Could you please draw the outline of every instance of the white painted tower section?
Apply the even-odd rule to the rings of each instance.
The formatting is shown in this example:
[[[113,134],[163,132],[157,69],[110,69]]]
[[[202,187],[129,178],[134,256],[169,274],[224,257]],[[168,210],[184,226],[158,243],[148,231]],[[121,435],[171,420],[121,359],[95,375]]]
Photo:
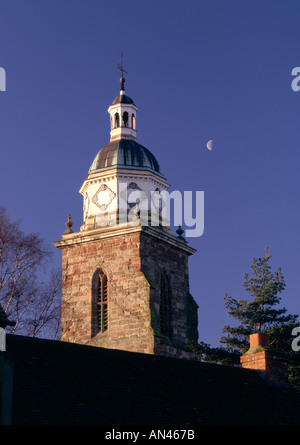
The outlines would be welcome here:
[[[110,140],[112,141],[123,138],[127,139],[131,139],[137,141],[136,120],[136,115],[138,108],[133,104],[129,104],[120,102],[122,103],[113,104],[109,107],[108,112],[110,115],[111,130],[110,133]],[[125,91],[121,89],[120,97],[125,96]]]
[[[112,226],[116,224],[127,224],[124,220],[124,211],[131,221],[138,218],[134,215],[138,211],[144,215],[151,211],[151,199],[153,203],[151,192],[156,191],[166,191],[170,188],[164,177],[151,170],[146,168],[142,169],[138,167],[120,168],[118,166],[93,171],[92,167],[79,192],[83,195],[83,224],[80,231],[92,230],[99,227]],[[130,140],[137,143],[136,116],[138,108],[129,97],[125,95],[124,83],[125,79],[121,78],[121,89],[120,94],[108,109],[111,124],[110,139],[110,143],[125,140]],[[133,202],[136,197],[137,204]],[[120,214],[123,215],[120,222]]]

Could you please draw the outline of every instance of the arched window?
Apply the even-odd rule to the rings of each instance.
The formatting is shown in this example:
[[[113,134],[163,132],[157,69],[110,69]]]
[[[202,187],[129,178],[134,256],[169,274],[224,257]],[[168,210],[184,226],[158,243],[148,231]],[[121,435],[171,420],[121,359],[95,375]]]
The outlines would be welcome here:
[[[119,113],[115,113],[114,117],[115,119],[115,121],[114,128],[118,128],[120,126],[119,117]]]
[[[133,114],[132,113],[131,122],[132,125],[131,125],[134,130],[136,129],[135,115]]]
[[[128,127],[128,113],[126,110],[123,114],[123,125],[124,127]]]
[[[160,333],[172,339],[172,306],[171,289],[170,282],[166,274],[164,272],[161,277],[160,294]]]
[[[96,335],[96,334],[105,332],[108,328],[108,284],[107,275],[101,270],[95,274],[94,279],[93,287],[92,318],[92,336]]]

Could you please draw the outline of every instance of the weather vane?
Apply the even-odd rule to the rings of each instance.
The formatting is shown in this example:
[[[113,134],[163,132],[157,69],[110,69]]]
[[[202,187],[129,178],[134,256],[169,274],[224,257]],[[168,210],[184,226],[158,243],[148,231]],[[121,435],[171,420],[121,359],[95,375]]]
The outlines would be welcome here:
[[[125,81],[123,72],[127,73],[127,72],[124,68],[123,64],[123,60],[125,60],[122,55],[122,54],[121,52],[121,57],[120,62],[122,63],[118,64],[118,68],[119,68],[122,74],[122,76],[120,80],[121,86],[121,90],[124,90],[125,89],[124,86]]]
[[[121,58],[120,60],[121,64],[118,64],[118,68],[119,68],[122,74],[122,78],[123,76],[124,71],[126,74],[127,72],[124,68],[123,64],[123,60],[127,59],[125,57],[124,59],[121,52]]]

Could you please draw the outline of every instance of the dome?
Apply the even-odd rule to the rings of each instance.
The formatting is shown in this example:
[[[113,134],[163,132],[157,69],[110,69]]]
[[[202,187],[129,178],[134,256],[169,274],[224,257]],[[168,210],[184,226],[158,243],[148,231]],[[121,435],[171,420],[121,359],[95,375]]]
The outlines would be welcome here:
[[[114,100],[112,105],[121,104],[134,104],[133,100],[128,96],[124,94],[117,96]]]
[[[118,168],[140,170],[146,170],[151,171],[163,177],[165,176],[161,172],[158,162],[151,152],[136,141],[128,139],[121,139],[110,142],[100,149],[90,168],[89,173],[93,173],[102,170],[106,170],[112,168]]]

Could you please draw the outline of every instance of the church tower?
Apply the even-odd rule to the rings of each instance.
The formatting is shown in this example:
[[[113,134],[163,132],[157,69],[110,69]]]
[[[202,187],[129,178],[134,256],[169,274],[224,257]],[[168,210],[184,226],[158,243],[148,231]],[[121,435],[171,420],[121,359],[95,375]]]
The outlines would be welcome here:
[[[196,251],[189,247],[179,231],[179,236],[173,235],[162,211],[164,204],[163,199],[155,200],[152,196],[161,196],[161,192],[168,190],[169,186],[156,158],[150,151],[137,141],[137,116],[138,108],[130,97],[125,94],[125,81],[121,67],[120,92],[108,109],[111,127],[110,140],[97,154],[80,189],[83,199],[83,222],[79,232],[73,232],[70,217],[66,224],[68,228],[63,234],[61,240],[53,244],[62,251],[62,275],[61,340],[123,350],[188,358],[191,354],[188,345],[189,341],[197,341],[198,335],[197,305],[189,291],[188,257]]]

